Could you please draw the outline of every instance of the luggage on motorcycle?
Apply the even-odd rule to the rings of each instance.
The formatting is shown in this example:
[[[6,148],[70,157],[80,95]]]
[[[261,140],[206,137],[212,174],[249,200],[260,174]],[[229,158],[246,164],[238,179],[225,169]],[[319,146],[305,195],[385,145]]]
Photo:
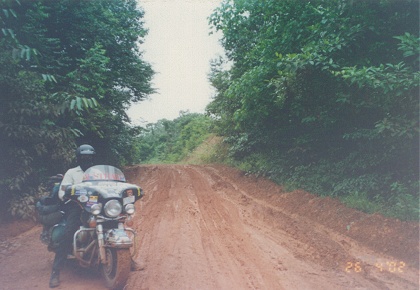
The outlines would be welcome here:
[[[60,210],[60,204],[56,203],[53,203],[53,200],[49,197],[43,197],[36,203],[36,207],[38,214],[38,218],[41,223],[42,224],[46,226],[52,226],[60,222],[63,216],[63,214]]]
[[[63,237],[65,233],[65,227],[66,225],[65,220],[62,220],[61,222],[57,224],[50,228],[48,233],[49,235],[48,251],[55,251],[58,247],[63,238]]]
[[[65,231],[65,222],[62,222],[52,227],[51,232],[51,242],[54,243],[59,243],[64,235]]]
[[[49,204],[53,201],[48,197],[44,197],[39,200],[36,204],[36,208],[38,213],[38,220],[43,226],[43,230],[41,233],[40,238],[41,242],[47,245],[50,245],[51,238],[51,234],[53,229],[53,226],[59,223],[63,220],[64,213],[60,209],[60,204]],[[53,249],[49,250],[53,252]]]
[[[50,193],[49,196],[42,197],[36,204],[36,207],[39,221],[45,226],[52,226],[60,222],[64,214],[60,210],[60,199],[58,198],[58,194],[60,183],[63,177],[61,174],[59,174],[49,178]]]
[[[40,215],[39,217],[39,221],[40,221],[42,225],[48,226],[52,226],[60,222],[63,217],[63,213],[59,211],[57,211],[47,215]]]

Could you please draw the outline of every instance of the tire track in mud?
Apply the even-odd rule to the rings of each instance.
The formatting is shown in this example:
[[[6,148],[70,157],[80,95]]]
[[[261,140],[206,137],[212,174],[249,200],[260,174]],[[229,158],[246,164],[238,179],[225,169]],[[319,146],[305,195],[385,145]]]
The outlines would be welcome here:
[[[131,276],[127,289],[245,289],[418,289],[418,270],[407,267],[404,273],[379,273],[373,262],[363,257],[389,258],[364,247],[348,237],[307,218],[294,214],[280,206],[282,193],[281,187],[270,184],[253,183],[251,179],[242,178],[223,167],[217,166],[202,166],[160,165],[139,167],[140,177],[139,182],[150,196],[144,200],[143,211],[138,224],[139,237],[141,248],[138,259],[145,261],[145,271]],[[346,262],[362,260],[364,269],[362,273],[345,273]]]
[[[143,187],[146,195],[136,203],[137,212],[134,220],[139,248],[135,260],[144,266],[144,270],[131,272],[125,290],[150,289],[270,289],[419,289],[418,261],[412,257],[402,271],[379,271],[375,263],[403,259],[418,252],[419,244],[414,234],[419,224],[398,222],[376,216],[370,216],[346,209],[329,199],[320,199],[303,192],[283,192],[282,188],[267,180],[248,177],[233,169],[224,166],[164,165],[147,165],[127,168],[126,173],[128,180]],[[41,227],[37,226],[18,236],[11,238],[0,237],[0,290],[31,289],[48,289],[48,282],[53,256],[39,240]],[[101,276],[91,270],[69,265],[61,273],[61,290],[94,290],[105,289]],[[389,243],[383,244],[380,251],[371,247],[371,240],[364,240],[363,234],[370,231],[372,236],[381,237]],[[351,231],[342,231],[348,221],[355,221]],[[357,261],[363,270],[356,273],[354,265]],[[349,261],[353,267],[345,271]],[[397,253],[394,257],[388,253]],[[409,239],[401,241],[401,237]]]
[[[409,262],[418,265],[418,238],[413,238],[413,233],[418,232],[418,223],[406,223],[411,226],[405,230],[405,235],[399,235],[403,227],[396,227],[395,232],[388,237],[389,241],[384,248],[396,247],[395,252],[400,254],[396,257],[382,254],[378,251],[374,251],[348,236],[324,225],[314,213],[299,215],[294,212],[292,207],[283,197],[295,193],[282,193],[282,188],[263,178],[261,184],[257,185],[255,178],[238,178],[238,172],[232,173],[233,169],[225,167],[216,166],[216,169],[210,166],[206,169],[212,172],[211,181],[220,180],[216,183],[228,184],[227,188],[235,189],[227,196],[234,196],[235,192],[241,196],[240,200],[252,206],[252,221],[263,221],[270,234],[276,229],[283,234],[277,241],[285,240],[290,237],[290,243],[282,244],[287,248],[298,258],[307,261],[312,261],[323,267],[320,274],[325,275],[326,269],[337,269],[337,277],[350,276],[344,271],[351,261],[354,267],[350,269],[351,274],[356,274],[356,280],[344,283],[342,288],[336,289],[351,289],[364,286],[358,285],[371,285],[366,289],[419,289],[419,272],[417,267],[408,267]],[[405,263],[403,271],[395,267],[396,261],[402,261],[401,256],[406,257],[405,251],[417,253]],[[388,219],[383,218],[378,224],[379,228],[372,229],[372,225],[367,225],[365,230],[369,228],[375,236],[379,234],[380,228],[389,223]],[[413,239],[405,244],[413,244],[413,249],[407,249],[394,242],[404,237]],[[312,204],[318,199],[313,196],[306,200],[298,195],[294,195],[298,202]],[[325,210],[336,214],[337,201],[325,205]],[[369,216],[351,209],[345,209],[353,214],[355,213],[363,219],[369,220]],[[363,269],[360,273],[355,273],[354,265],[357,261]],[[266,187],[266,192],[261,193],[260,186]],[[333,221],[328,224],[335,224],[335,219]],[[305,192],[304,197],[310,195]]]

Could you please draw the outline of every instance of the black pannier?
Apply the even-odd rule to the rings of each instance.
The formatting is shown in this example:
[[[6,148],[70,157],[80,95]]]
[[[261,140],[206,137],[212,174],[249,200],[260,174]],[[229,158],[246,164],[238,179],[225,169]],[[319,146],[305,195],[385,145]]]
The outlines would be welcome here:
[[[38,214],[38,218],[39,222],[43,225],[43,230],[40,236],[40,239],[43,243],[48,245],[51,244],[51,234],[54,225],[59,224],[63,219],[64,213],[61,209],[61,202],[58,196],[58,192],[63,175],[59,174],[55,176],[49,178],[50,191],[50,195],[41,198],[36,204],[36,209]]]
[[[60,210],[60,204],[56,202],[53,198],[49,197],[43,197],[36,203],[36,207],[38,214],[38,218],[41,224],[42,224],[46,226],[52,226],[60,222],[63,216],[63,214]]]

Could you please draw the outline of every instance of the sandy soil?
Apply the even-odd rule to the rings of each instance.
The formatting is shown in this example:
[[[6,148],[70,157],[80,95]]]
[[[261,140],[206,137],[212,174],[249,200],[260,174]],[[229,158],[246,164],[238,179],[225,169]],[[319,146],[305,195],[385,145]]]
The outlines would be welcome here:
[[[222,166],[164,165],[135,166],[126,170],[129,181],[141,185],[145,191],[145,197],[136,204],[137,210],[135,226],[139,248],[135,260],[145,268],[131,273],[125,289],[419,289],[419,224],[383,218],[379,215],[368,215],[345,207],[334,199],[316,197],[303,191],[284,192],[282,188],[269,181],[248,176],[236,170]],[[4,225],[0,230],[0,289],[48,289],[48,282],[53,256],[39,240],[40,227],[36,226],[16,236]],[[80,268],[70,263],[62,272],[60,289],[104,289],[102,279],[96,272]]]

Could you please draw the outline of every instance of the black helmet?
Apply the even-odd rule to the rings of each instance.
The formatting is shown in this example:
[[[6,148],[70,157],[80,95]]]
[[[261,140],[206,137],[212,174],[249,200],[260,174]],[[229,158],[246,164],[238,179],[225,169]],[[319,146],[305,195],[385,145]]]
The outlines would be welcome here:
[[[94,155],[96,154],[95,150],[91,145],[85,144],[80,146],[79,146],[76,151],[76,156],[79,157],[81,155]]]
[[[77,162],[83,171],[86,171],[89,167],[93,166],[93,158],[96,153],[94,148],[90,145],[86,144],[79,146],[76,151]]]

